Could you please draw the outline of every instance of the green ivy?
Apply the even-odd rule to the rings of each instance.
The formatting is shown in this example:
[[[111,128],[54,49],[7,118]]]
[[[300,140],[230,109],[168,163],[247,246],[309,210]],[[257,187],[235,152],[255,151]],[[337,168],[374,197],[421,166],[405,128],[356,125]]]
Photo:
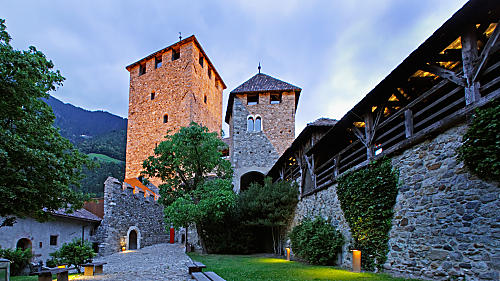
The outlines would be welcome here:
[[[366,270],[374,270],[376,267],[380,269],[385,261],[388,250],[388,234],[390,230],[393,213],[393,207],[396,201],[397,192],[398,174],[392,168],[390,160],[386,159],[375,162],[363,169],[348,173],[339,178],[338,182],[337,193],[346,220],[350,226],[353,239],[352,249],[362,250],[362,267]]]
[[[316,217],[315,219],[305,218],[299,225],[295,226],[290,234],[290,238],[294,254],[312,264],[329,265],[334,265],[336,260],[337,255],[341,250],[344,243],[344,236],[330,224],[330,222],[320,217]]]
[[[20,275],[24,268],[26,268],[33,256],[32,252],[30,248],[23,250],[19,248],[15,249],[0,249],[0,258],[8,259],[11,263],[10,265],[11,275],[14,276]]]
[[[463,138],[462,146],[457,150],[459,159],[463,161],[467,167],[472,173],[485,180],[500,182],[500,101],[497,100],[492,102],[486,107],[476,110],[472,122],[468,128],[466,133]]]

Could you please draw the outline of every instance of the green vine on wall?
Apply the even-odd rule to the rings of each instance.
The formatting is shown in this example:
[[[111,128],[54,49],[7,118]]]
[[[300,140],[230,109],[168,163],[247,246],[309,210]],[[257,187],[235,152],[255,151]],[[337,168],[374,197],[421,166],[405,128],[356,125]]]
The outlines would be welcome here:
[[[462,160],[469,170],[474,174],[484,180],[500,182],[500,100],[492,101],[488,106],[476,110],[472,122],[468,128],[463,138],[462,145],[457,151],[459,160]]]
[[[389,232],[393,215],[393,207],[396,201],[398,177],[398,173],[392,169],[391,163],[389,159],[384,159],[371,164],[366,168],[343,175],[338,181],[337,194],[346,220],[350,226],[354,244],[350,247],[362,251],[362,267],[366,270],[374,270],[376,267],[380,269],[386,260],[388,249]]]

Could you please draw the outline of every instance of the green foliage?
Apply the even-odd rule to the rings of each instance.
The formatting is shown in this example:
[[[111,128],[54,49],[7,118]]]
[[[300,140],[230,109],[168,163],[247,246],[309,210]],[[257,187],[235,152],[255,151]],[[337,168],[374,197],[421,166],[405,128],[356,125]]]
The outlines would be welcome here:
[[[57,264],[65,264],[72,265],[76,266],[77,271],[80,273],[80,265],[90,262],[95,255],[90,242],[79,239],[74,239],[73,241],[68,243],[64,243],[58,250],[50,254],[56,261]]]
[[[47,259],[46,262],[46,266],[49,267],[53,268],[58,266],[58,264],[56,263],[58,263],[57,259],[53,258],[49,258],[51,259]]]
[[[114,177],[121,181],[123,181],[125,173],[125,163],[121,161],[117,163],[111,162],[97,161],[94,159],[96,166],[90,167],[84,166],[82,172],[84,177],[81,181],[81,188],[83,192],[92,194],[99,197],[103,196],[104,189],[103,184],[106,179],[110,176]]]
[[[500,182],[500,100],[492,101],[487,107],[476,110],[472,122],[463,138],[462,146],[458,150],[458,158],[463,161],[469,170],[476,175],[484,180]]]
[[[367,270],[372,270],[376,267],[381,268],[386,259],[388,248],[388,234],[390,230],[393,213],[393,207],[396,201],[397,191],[398,176],[397,172],[393,171],[390,160],[382,160],[368,166],[367,168],[363,169],[343,175],[338,181],[337,194],[345,217],[350,227],[354,243],[352,247],[362,252],[362,267]]]
[[[299,225],[295,226],[290,234],[291,243],[294,254],[312,264],[329,265],[334,265],[338,254],[341,250],[344,243],[344,236],[330,224],[330,222],[320,217],[316,217],[313,221],[311,218],[305,218]]]
[[[10,37],[6,31],[5,20],[0,19],[0,92],[2,96],[0,100],[0,172],[2,179],[0,186],[0,216],[5,217],[9,215],[20,217],[30,216],[41,221],[46,220],[50,218],[49,212],[62,208],[67,208],[71,210],[81,208],[85,197],[80,193],[74,191],[70,186],[78,186],[81,176],[81,166],[87,163],[86,157],[73,147],[69,141],[61,136],[53,124],[55,118],[51,109],[41,98],[48,97],[47,92],[61,85],[64,79],[58,71],[53,70],[54,65],[51,61],[47,60],[43,53],[31,46],[27,51],[14,50],[10,43]]]
[[[90,138],[83,141],[77,144],[77,146],[81,152],[89,154],[92,153],[100,154],[108,156],[113,158],[109,160],[114,160],[125,161],[126,145],[126,130],[119,130],[115,131],[112,131],[108,133]]]
[[[11,262],[10,266],[11,274],[15,276],[20,274],[24,268],[28,265],[33,255],[31,251],[31,247],[25,250],[19,249],[20,248],[14,250],[12,249],[1,249],[0,247],[0,257],[3,258],[7,259]]]
[[[209,133],[208,128],[192,122],[189,127],[183,127],[175,134],[166,136],[164,141],[160,143],[154,152],[155,156],[148,157],[143,164],[143,175],[160,178],[164,184],[159,185],[161,195],[160,201],[165,207],[165,215],[167,223],[172,223],[176,226],[187,226],[192,223],[197,224],[201,244],[205,252],[206,250],[201,233],[203,231],[201,222],[208,218],[219,219],[235,204],[235,196],[231,188],[232,167],[229,161],[222,159],[221,150],[227,145],[214,133]]]

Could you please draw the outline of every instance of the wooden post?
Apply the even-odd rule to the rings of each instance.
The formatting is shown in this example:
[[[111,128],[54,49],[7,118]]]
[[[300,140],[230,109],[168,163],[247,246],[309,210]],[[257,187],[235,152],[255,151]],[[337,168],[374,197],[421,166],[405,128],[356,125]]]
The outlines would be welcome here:
[[[476,65],[478,58],[476,31],[474,24],[466,29],[464,33],[461,37],[462,51],[462,56],[464,75],[466,80],[465,91],[465,96],[466,106],[475,102],[480,99],[480,94],[479,90],[480,86],[479,82],[474,82],[475,63]]]
[[[336,178],[339,174],[339,169],[340,159],[340,155],[336,155],[334,158],[334,178]]]
[[[406,138],[409,138],[413,136],[413,113],[411,109],[407,109],[404,113],[405,117],[405,132]]]
[[[365,136],[367,151],[367,159],[370,160],[374,158],[374,149],[372,143],[373,136],[374,132],[373,125],[373,116],[370,112],[364,116],[365,122]]]

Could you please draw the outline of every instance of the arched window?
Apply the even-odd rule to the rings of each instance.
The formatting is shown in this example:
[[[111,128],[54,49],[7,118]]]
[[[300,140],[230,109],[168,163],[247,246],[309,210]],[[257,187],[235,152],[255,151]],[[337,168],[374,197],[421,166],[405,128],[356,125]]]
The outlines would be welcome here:
[[[168,114],[165,114],[163,117],[163,123],[167,123],[168,121]]]
[[[252,116],[249,116],[247,119],[247,131],[250,132],[254,130],[254,120]]]
[[[258,117],[256,117],[255,122],[255,130],[256,132],[260,132],[262,129],[262,123],[261,125],[262,121],[260,116]]]

